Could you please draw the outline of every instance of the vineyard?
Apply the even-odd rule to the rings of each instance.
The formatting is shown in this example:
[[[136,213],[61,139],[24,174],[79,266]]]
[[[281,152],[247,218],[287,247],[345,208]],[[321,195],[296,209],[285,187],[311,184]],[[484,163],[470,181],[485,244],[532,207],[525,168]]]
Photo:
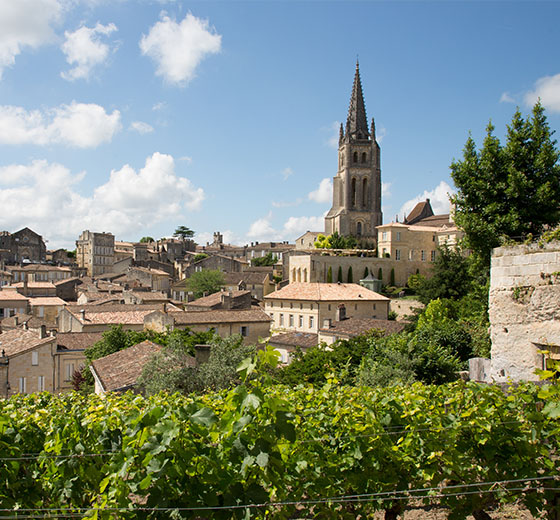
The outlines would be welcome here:
[[[258,518],[371,518],[376,511],[384,511],[385,519],[393,519],[413,504],[446,508],[451,519],[465,519],[470,513],[477,519],[488,518],[487,511],[500,504],[517,501],[534,513],[557,519],[560,490],[557,462],[560,404],[556,386],[523,385],[506,392],[494,387],[461,382],[447,385],[376,388],[341,387],[334,378],[322,389],[301,386],[294,390],[255,379],[229,391],[197,397],[164,394],[149,398],[127,394],[106,397],[44,394],[16,397],[0,403],[0,518],[199,519]],[[245,376],[255,368],[247,361],[244,368]]]

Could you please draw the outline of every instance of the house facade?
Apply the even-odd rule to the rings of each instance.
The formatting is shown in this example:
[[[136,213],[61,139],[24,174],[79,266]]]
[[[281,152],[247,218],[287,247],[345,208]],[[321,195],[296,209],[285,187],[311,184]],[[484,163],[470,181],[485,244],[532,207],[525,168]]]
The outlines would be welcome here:
[[[98,233],[84,230],[76,242],[76,261],[79,267],[87,269],[87,276],[94,277],[112,271],[114,260],[115,262],[115,241],[113,233]]]

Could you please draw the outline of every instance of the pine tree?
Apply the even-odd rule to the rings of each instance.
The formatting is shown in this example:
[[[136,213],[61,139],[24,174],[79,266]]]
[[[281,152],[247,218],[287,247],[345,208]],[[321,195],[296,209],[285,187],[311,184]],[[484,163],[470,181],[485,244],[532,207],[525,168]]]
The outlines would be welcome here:
[[[525,120],[517,109],[508,128],[506,143],[503,147],[494,133],[494,126],[489,123],[482,149],[478,152],[473,139],[469,136],[463,151],[463,160],[451,163],[451,174],[459,192],[451,199],[455,206],[455,222],[465,232],[466,244],[485,264],[489,265],[491,250],[501,244],[505,238],[520,240],[542,233],[546,228],[560,223],[560,153],[554,141],[541,104],[537,103],[533,108],[531,117]]]

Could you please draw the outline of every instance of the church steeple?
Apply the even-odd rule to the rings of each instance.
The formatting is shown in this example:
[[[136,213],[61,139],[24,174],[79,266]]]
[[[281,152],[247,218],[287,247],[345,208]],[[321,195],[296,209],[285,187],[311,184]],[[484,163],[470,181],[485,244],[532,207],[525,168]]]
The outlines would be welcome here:
[[[353,139],[368,139],[369,135],[367,119],[359,71],[359,63],[357,60],[355,74],[351,98],[349,108],[346,126],[346,136]]]

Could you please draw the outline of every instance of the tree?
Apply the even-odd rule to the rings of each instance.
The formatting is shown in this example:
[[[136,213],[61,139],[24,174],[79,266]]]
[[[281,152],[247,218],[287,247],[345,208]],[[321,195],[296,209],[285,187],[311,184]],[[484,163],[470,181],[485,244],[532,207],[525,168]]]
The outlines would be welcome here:
[[[391,286],[395,286],[395,270],[393,267],[390,272],[390,284]]]
[[[378,274],[377,279],[381,281],[383,280],[382,270],[381,266],[378,270]]]
[[[353,275],[352,266],[349,266],[347,276],[347,282],[349,283],[353,283]]]
[[[333,279],[332,266],[329,266],[327,273],[327,283],[332,283],[333,281]]]
[[[194,237],[195,232],[189,228],[185,226],[178,226],[173,234],[174,237],[177,237],[182,239],[183,241],[187,239],[192,239],[190,238]]]
[[[205,253],[199,253],[195,255],[193,259],[193,263],[195,263],[199,262],[199,261],[209,257],[209,255]]]
[[[547,227],[560,223],[560,153],[552,136],[554,132],[550,130],[543,108],[539,101],[533,108],[531,117],[524,120],[518,108],[508,128],[506,143],[503,147],[494,133],[494,126],[489,122],[482,149],[478,152],[472,136],[468,138],[463,151],[463,159],[451,163],[451,174],[458,191],[451,199],[455,206],[455,222],[465,233],[465,243],[482,261],[485,266],[489,266],[491,249],[500,245],[505,239],[522,240],[533,235],[540,235]]]
[[[342,266],[339,266],[338,271],[337,282],[342,283],[343,281],[343,279]]]
[[[192,291],[194,294],[195,298],[201,298],[205,293],[210,294],[217,292],[225,285],[225,281],[224,274],[218,270],[207,270],[203,269],[203,270],[195,272],[187,279],[186,286],[187,290]]]
[[[467,295],[473,286],[473,278],[470,273],[471,272],[470,265],[471,261],[463,255],[460,249],[445,246],[438,248],[435,260],[432,265],[432,276],[427,279],[419,275],[412,275],[409,280],[414,277],[418,284],[416,288],[417,293],[421,302],[427,304],[432,300],[439,298],[445,298],[457,300]]]
[[[251,265],[256,267],[261,266],[274,266],[278,261],[278,260],[277,256],[272,254],[272,252],[269,252],[266,256],[257,258],[251,260]]]
[[[369,273],[368,267],[365,267],[363,277],[363,279],[367,278]]]
[[[138,241],[141,243],[150,243],[156,241],[150,236],[144,236]]]

